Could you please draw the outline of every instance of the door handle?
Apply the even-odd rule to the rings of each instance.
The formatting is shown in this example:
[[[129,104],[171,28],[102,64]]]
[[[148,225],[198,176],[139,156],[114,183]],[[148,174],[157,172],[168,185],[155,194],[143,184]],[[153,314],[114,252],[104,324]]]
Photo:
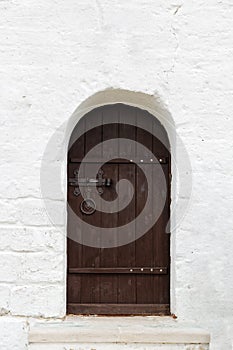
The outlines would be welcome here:
[[[98,186],[103,186],[110,187],[110,186],[112,182],[113,181],[109,178],[102,179],[102,181],[99,181],[99,179],[90,179],[86,178],[88,179],[80,179],[79,182],[80,185],[80,181],[84,186],[93,185],[91,184],[96,184]]]

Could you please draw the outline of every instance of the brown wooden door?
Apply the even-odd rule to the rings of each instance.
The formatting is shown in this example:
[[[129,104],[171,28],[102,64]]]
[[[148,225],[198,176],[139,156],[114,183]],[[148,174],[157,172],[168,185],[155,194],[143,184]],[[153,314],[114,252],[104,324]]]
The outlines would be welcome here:
[[[114,315],[147,314],[169,314],[170,292],[170,234],[165,232],[170,213],[170,159],[169,144],[165,130],[155,117],[143,110],[121,104],[115,104],[95,109],[86,115],[78,124],[71,138],[72,142],[80,134],[68,152],[68,203],[71,209],[81,220],[81,234],[76,242],[72,239],[68,238],[67,304],[67,312],[74,314],[110,314]],[[82,162],[84,197],[96,200],[96,193],[92,193],[94,188],[86,184],[85,172],[89,162],[101,164],[105,156],[103,148],[92,154],[92,158],[85,163],[84,156],[96,145],[101,144],[105,141],[120,138],[129,139],[145,146],[147,150],[143,156],[138,157],[137,144],[132,141],[132,145],[118,153],[122,156],[117,158],[118,151],[122,146],[121,141],[108,149],[108,154],[112,152],[113,158],[101,165],[102,178],[111,179],[111,183],[98,188],[104,192],[100,195],[105,201],[109,201],[109,212],[102,212],[99,208],[95,211],[92,205],[83,206],[85,210],[89,208],[93,214],[84,213],[81,209],[81,204],[85,198],[80,194],[74,193],[77,188],[72,181],[75,177],[75,171],[79,170]],[[156,222],[145,234],[138,238],[137,233],[139,228],[135,219],[144,210],[149,193],[148,182],[150,176],[152,180],[152,185],[156,190],[157,196],[153,199],[152,204],[143,217],[146,223],[152,212],[151,208],[163,201],[164,205],[161,214]],[[118,246],[118,236],[115,237],[115,247],[101,247],[101,229],[119,228],[130,223],[134,223],[124,234],[131,239],[130,243]],[[131,199],[126,207],[117,211],[111,212],[111,202],[117,200],[116,184],[123,179],[127,179],[132,185],[134,189],[133,195],[131,186],[126,187],[122,196]],[[86,245],[86,238],[89,234],[85,222],[95,227],[95,236],[99,247]],[[72,221],[68,210],[68,236],[73,238],[72,232],[77,228]],[[159,172],[161,168],[165,179],[166,189],[160,181]],[[92,178],[96,181],[97,177],[95,173]],[[151,158],[150,150],[155,157]],[[147,179],[143,173],[147,172]],[[159,136],[153,136],[152,132]]]

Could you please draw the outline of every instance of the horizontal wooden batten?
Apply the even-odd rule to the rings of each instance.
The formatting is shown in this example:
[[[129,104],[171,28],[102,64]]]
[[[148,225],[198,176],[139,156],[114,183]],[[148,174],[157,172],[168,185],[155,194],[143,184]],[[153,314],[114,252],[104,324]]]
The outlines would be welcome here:
[[[132,160],[124,159],[113,159],[109,161],[106,161],[106,159],[100,159],[102,158],[84,160],[80,158],[70,158],[69,161],[71,163],[97,163],[104,164],[102,163],[113,164],[152,164],[150,165],[157,164],[167,164],[169,159],[170,158],[166,157],[155,156],[155,158],[154,159],[150,158],[152,159],[145,158],[147,159],[133,159],[132,157]]]
[[[155,275],[160,274],[158,275],[163,275],[168,273],[168,268],[166,267],[132,267],[128,268],[124,267],[125,268],[69,268],[68,271],[71,274],[144,274]]]
[[[67,310],[68,314],[82,314],[97,315],[95,314],[102,315],[170,315],[170,309],[169,304],[84,304],[68,303]]]

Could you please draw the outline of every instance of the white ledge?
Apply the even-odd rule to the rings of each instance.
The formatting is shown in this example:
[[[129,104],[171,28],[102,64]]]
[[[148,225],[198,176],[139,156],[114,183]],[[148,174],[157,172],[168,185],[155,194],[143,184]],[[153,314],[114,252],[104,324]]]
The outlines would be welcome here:
[[[146,323],[132,324],[129,322],[125,325],[113,324],[110,319],[107,325],[96,322],[94,325],[89,323],[76,325],[63,323],[55,324],[36,325],[29,331],[29,343],[57,343],[120,343],[167,344],[209,344],[210,340],[209,332],[196,328],[187,328],[166,326],[164,327]]]

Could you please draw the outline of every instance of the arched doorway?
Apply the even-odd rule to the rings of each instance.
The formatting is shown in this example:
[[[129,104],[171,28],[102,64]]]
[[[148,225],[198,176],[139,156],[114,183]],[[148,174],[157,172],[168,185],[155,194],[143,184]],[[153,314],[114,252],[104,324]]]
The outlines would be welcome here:
[[[170,235],[165,231],[170,215],[170,147],[166,131],[160,122],[145,110],[122,104],[113,104],[97,108],[88,113],[79,121],[72,134],[68,157],[68,235],[67,307],[67,312],[74,314],[138,315],[170,314]],[[99,170],[90,177],[89,164],[96,165]],[[117,184],[123,179],[129,180],[117,192]],[[104,209],[98,202],[98,196],[109,206]],[[153,197],[148,207],[147,203],[149,197]],[[122,206],[118,197],[127,204]],[[144,234],[140,232],[144,225],[145,229]],[[124,140],[130,140],[129,144],[124,144]],[[113,227],[117,235],[111,234]],[[135,218],[140,216],[140,224]],[[91,156],[86,156],[91,150]],[[79,219],[74,221],[74,215]],[[123,226],[124,232],[120,235]],[[142,150],[138,145],[143,145]],[[150,228],[149,222],[153,222]]]

